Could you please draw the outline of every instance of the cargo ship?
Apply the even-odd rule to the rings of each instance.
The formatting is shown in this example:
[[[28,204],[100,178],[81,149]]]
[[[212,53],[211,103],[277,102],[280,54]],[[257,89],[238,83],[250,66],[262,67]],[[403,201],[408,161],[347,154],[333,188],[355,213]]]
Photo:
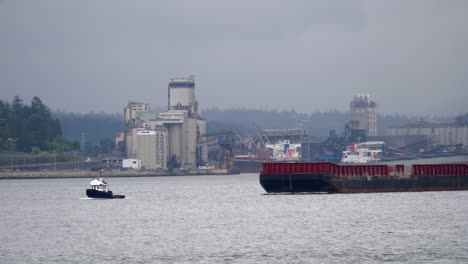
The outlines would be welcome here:
[[[242,173],[260,173],[262,169],[262,164],[268,162],[296,162],[301,159],[301,155],[300,150],[301,144],[294,144],[289,141],[291,140],[280,140],[275,143],[267,143],[265,150],[259,151],[254,155],[246,154],[248,155],[236,155],[235,158],[234,167]]]
[[[348,146],[346,150],[342,152],[342,157],[340,163],[349,164],[361,164],[376,163],[382,161],[382,155],[384,143],[383,141],[374,141],[376,142],[371,142],[353,143],[349,146]]]
[[[264,163],[259,177],[261,185],[267,193],[359,193],[384,192],[440,191],[468,190],[468,164],[437,164],[415,165],[408,167],[401,165],[339,165],[327,162],[318,163]]]

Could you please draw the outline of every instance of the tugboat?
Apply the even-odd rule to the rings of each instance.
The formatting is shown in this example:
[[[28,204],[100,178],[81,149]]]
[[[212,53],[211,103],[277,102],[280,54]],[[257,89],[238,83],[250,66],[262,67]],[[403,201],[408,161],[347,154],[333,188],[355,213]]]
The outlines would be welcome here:
[[[125,195],[121,195],[113,194],[113,192],[109,190],[108,191],[108,186],[106,181],[102,178],[101,173],[101,169],[99,172],[99,177],[96,178],[91,181],[90,185],[90,189],[86,189],[86,195],[90,198],[112,199],[121,199],[125,198]]]

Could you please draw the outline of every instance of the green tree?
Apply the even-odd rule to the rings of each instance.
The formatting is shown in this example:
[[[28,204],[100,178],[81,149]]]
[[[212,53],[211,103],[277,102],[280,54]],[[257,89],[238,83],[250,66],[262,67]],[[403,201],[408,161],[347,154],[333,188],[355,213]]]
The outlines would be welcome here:
[[[60,123],[57,119],[52,118],[50,109],[37,97],[33,98],[30,106],[23,104],[23,100],[19,96],[15,96],[11,104],[0,100],[0,134],[1,142],[0,146],[4,151],[7,147],[5,143],[9,137],[17,139],[16,144],[16,151],[31,152],[33,148],[43,150],[50,150],[53,138],[61,138],[58,140],[62,141],[63,149],[66,150],[73,148],[73,143],[61,137],[62,135]]]

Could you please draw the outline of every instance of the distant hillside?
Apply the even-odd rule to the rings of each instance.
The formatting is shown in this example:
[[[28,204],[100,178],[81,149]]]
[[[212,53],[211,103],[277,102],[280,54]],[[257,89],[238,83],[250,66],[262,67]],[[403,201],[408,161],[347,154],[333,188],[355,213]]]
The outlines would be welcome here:
[[[316,112],[308,114],[291,111],[260,110],[252,109],[227,109],[212,108],[203,110],[202,115],[207,121],[207,130],[210,132],[222,131],[231,128],[235,129],[240,135],[255,135],[257,127],[261,129],[302,128],[306,129],[310,136],[321,138],[327,138],[330,129],[334,129],[339,135],[342,131],[345,123],[349,121],[349,113],[336,111],[320,112]],[[422,119],[437,122],[449,122],[454,120],[454,116],[422,117],[411,117],[404,115],[395,114],[393,115],[378,115],[378,133],[383,135],[388,127],[414,123]]]
[[[347,119],[348,114],[336,111],[326,112],[318,112],[310,114],[297,113],[293,111],[260,110],[250,109],[227,109],[221,110],[217,108],[203,110],[202,116],[207,120],[207,130],[212,132],[225,130],[231,128],[235,129],[238,133],[244,136],[249,135],[255,135],[257,128],[262,129],[302,128],[306,129],[310,135],[317,137],[326,137],[330,129],[341,131]]]
[[[85,154],[94,156],[100,154],[110,154],[114,148],[115,142],[115,133],[124,131],[124,125],[123,114],[116,113],[112,114],[102,113],[92,113],[83,114],[62,112],[58,111],[53,113],[53,116],[59,120],[62,126],[62,130],[65,137],[74,139],[80,142],[80,148]],[[84,145],[82,144],[82,135],[84,135]]]
[[[115,133],[124,131],[124,125],[123,114],[117,113],[110,114],[106,113],[95,113],[91,112],[86,114],[63,112],[53,112],[53,116],[59,120],[62,126],[62,131],[64,136],[78,140],[80,140],[82,133],[84,133],[88,141],[96,142],[102,139],[109,138],[114,139]]]
[[[310,136],[317,137],[322,139],[327,137],[330,129],[334,129],[340,135],[345,124],[349,119],[349,113],[336,111],[305,113],[298,113],[294,111],[282,111],[270,110],[248,109],[243,108],[233,109],[207,108],[201,112],[201,116],[207,120],[207,132],[214,132],[224,131],[228,129],[234,129],[243,136],[252,136],[256,134],[257,129],[305,128]],[[83,114],[60,112],[54,112],[53,116],[59,120],[61,124],[64,136],[78,140],[80,140],[82,132],[86,135],[86,140],[97,144],[102,139],[113,139],[116,133],[124,130],[124,125],[123,114],[119,113],[108,114],[106,113],[93,113]],[[378,115],[378,130],[382,135],[388,127],[414,123],[422,119],[435,122],[453,122],[454,117],[450,116],[430,117],[411,117],[404,115],[395,114],[393,115]]]

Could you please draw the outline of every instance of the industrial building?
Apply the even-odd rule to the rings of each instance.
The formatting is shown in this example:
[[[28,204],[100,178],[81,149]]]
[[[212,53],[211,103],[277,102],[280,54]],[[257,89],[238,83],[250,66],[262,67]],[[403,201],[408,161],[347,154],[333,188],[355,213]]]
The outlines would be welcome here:
[[[168,155],[168,132],[166,128],[164,127],[159,127],[155,129],[156,135],[156,154],[155,152],[156,160],[156,164],[157,168],[167,169]]]
[[[175,78],[171,79],[168,85],[168,110],[185,110],[189,111],[189,115],[191,116],[197,112],[197,108],[196,110],[197,104],[195,98],[195,80],[193,74],[187,78]]]
[[[468,126],[464,126],[456,123],[442,124],[430,123],[426,122],[422,122],[417,124],[410,124],[402,126],[388,128],[386,132],[388,136],[426,136],[428,140],[429,145],[436,146],[444,146],[457,145],[468,146]]]
[[[138,132],[145,130],[145,129],[141,127],[142,128],[130,128],[126,129],[125,141],[126,153],[126,157],[129,158],[137,158],[137,140]]]
[[[288,140],[292,143],[302,144],[303,143],[308,142],[308,136],[305,130],[306,129],[274,129],[270,130],[261,130],[261,132],[260,132],[263,136],[265,138],[269,141],[273,142],[277,142],[281,140]]]
[[[168,132],[168,158],[176,161],[183,168],[196,168],[197,164],[196,150],[197,138],[197,123],[195,119],[189,118],[187,110],[170,110],[160,114],[160,119],[157,124],[166,128]]]
[[[208,153],[207,146],[199,143],[204,141],[202,135],[206,134],[206,121],[198,116],[198,104],[195,98],[195,79],[193,75],[187,78],[176,78],[170,79],[168,86],[168,102],[167,111],[159,113],[150,110],[149,104],[145,103],[129,102],[127,106],[124,110],[125,120],[125,137],[126,154],[127,158],[137,158],[142,160],[142,166],[149,169],[167,168],[168,162],[174,167],[179,167],[185,169],[194,169],[199,165],[208,163]]]
[[[357,130],[364,131],[367,136],[377,136],[377,104],[370,100],[370,96],[367,94],[356,94],[350,104],[350,124],[352,130]]]
[[[137,113],[141,112],[150,111],[150,106],[148,103],[144,103],[129,101],[127,107],[124,108],[124,115],[126,126],[131,127],[135,127],[138,125],[134,122],[136,122],[137,118]]]
[[[125,129],[124,135],[126,155],[124,155],[128,158],[137,158],[137,132],[144,130],[144,127],[142,121],[139,117],[141,113],[151,111],[149,103],[143,103],[139,102],[129,101],[127,105],[124,109]]]

